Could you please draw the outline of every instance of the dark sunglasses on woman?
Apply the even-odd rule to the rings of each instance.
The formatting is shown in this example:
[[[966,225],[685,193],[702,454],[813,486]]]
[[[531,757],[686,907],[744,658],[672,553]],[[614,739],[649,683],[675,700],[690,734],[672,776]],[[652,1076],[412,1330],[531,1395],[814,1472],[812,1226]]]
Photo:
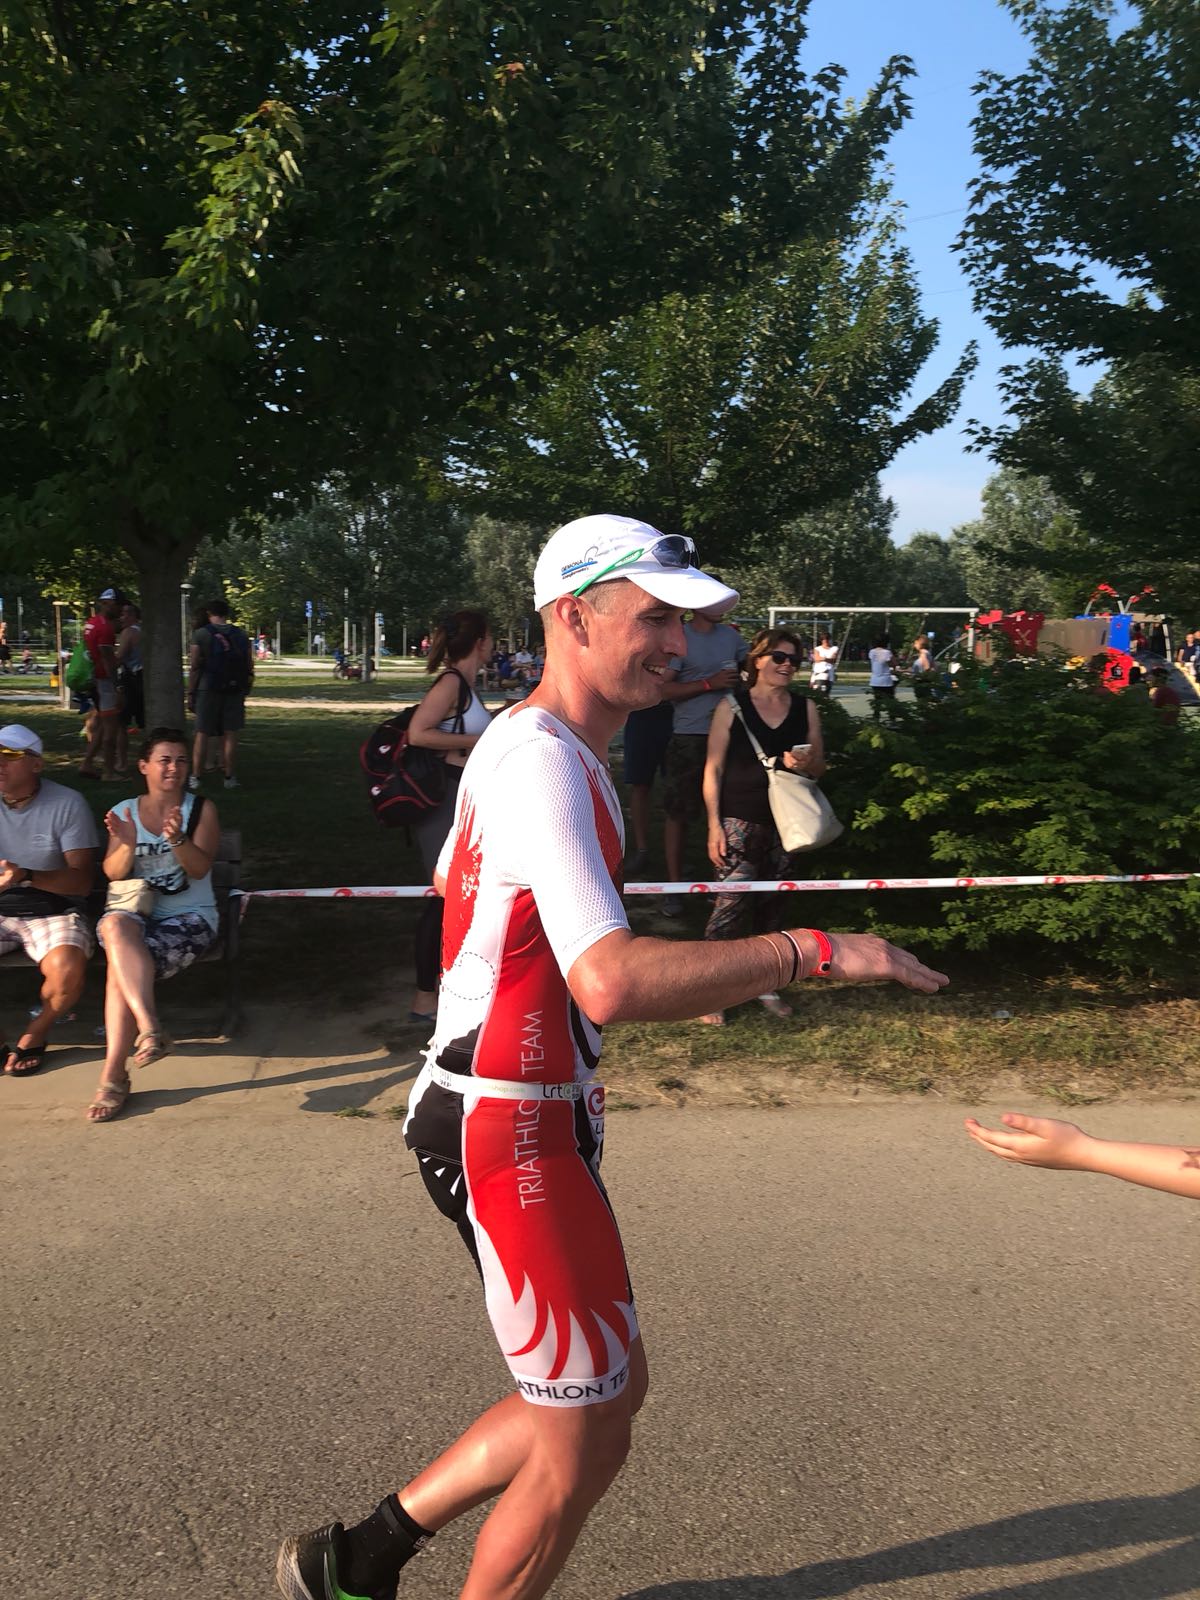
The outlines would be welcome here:
[[[792,653],[776,650],[768,653],[768,659],[779,666],[787,665],[794,669],[798,666],[798,657]]]

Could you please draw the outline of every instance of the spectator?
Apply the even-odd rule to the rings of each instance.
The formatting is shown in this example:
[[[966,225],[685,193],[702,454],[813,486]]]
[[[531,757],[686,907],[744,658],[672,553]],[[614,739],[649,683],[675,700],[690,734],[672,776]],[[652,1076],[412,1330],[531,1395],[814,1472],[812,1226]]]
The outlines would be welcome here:
[[[832,643],[829,633],[822,633],[817,644],[813,649],[810,676],[810,687],[813,691],[829,696],[836,681],[836,670],[840,652]]]
[[[1176,653],[1176,661],[1193,686],[1197,686],[1197,659],[1200,654],[1200,637],[1192,629],[1186,633],[1185,642]]]
[[[11,665],[12,659],[12,651],[8,641],[7,632],[7,622],[0,618],[0,671],[7,671]]]
[[[94,947],[91,933],[80,911],[93,885],[98,837],[89,806],[77,792],[43,778],[43,746],[40,737],[26,726],[11,723],[0,732],[0,954],[21,947],[38,966],[42,976],[41,1007],[12,1046],[2,1046],[6,1074],[27,1076],[41,1068],[51,1026],[70,1012],[83,991],[87,960]]]
[[[513,665],[517,675],[522,683],[528,684],[533,663],[533,658],[527,647],[523,647],[514,654]]]
[[[245,699],[254,682],[254,665],[250,643],[245,631],[229,622],[229,608],[224,599],[216,599],[206,606],[206,624],[194,632],[189,663],[188,704],[195,714],[196,724],[192,773],[187,783],[193,792],[199,791],[209,737],[220,737],[225,789],[241,787],[235,771],[238,737],[245,725]]]
[[[84,626],[83,637],[93,669],[93,697],[97,709],[81,769],[81,775],[91,779],[112,779],[114,773],[120,712],[117,676],[115,622],[126,599],[119,590],[108,588],[96,600],[94,614]],[[100,757],[101,771],[96,770],[96,757]]]
[[[426,673],[435,674],[445,664],[446,670],[437,677],[412,715],[407,736],[412,747],[431,749],[444,759],[447,782],[445,796],[440,804],[412,828],[428,883],[432,883],[438,856],[452,824],[459,784],[469,753],[492,720],[474,689],[479,670],[493,650],[487,616],[474,609],[455,612],[435,630],[426,662]],[[415,938],[416,989],[408,1021],[432,1025],[436,1020],[437,992],[440,972],[443,900],[437,895],[423,901]]]
[[[914,657],[910,670],[913,680],[914,695],[919,702],[929,703],[933,696],[933,679],[934,665],[927,634],[917,635],[913,645]]]
[[[791,685],[803,652],[798,636],[783,628],[760,631],[748,648],[747,687],[734,692],[737,715],[727,695],[716,707],[708,737],[702,788],[708,821],[708,855],[722,881],[782,880],[794,875],[794,856],[784,850],[770,807],[767,773],[750,743],[748,724],[764,753],[786,768],[816,779],[826,771],[820,719],[812,699],[792,694]],[[783,928],[783,895],[732,893],[715,897],[704,936],[708,940],[726,940]],[[793,1010],[775,991],[760,993],[759,1002],[776,1017],[789,1017]],[[699,1020],[717,1026],[724,1022],[723,1011],[705,1013]]]
[[[118,726],[116,771],[124,776],[128,769],[128,739],[130,728],[144,734],[144,692],[141,617],[140,607],[126,600],[119,618],[120,630],[117,635],[115,653],[117,668],[117,680],[121,698],[121,713]]]
[[[1169,683],[1170,671],[1168,667],[1160,665],[1151,669],[1149,697],[1159,716],[1159,720],[1166,726],[1173,726],[1178,723],[1183,700],[1178,692]]]
[[[146,784],[146,795],[119,802],[104,817],[109,839],[102,867],[111,884],[137,880],[148,887],[146,909],[108,909],[97,928],[108,959],[105,998],[105,1059],[96,1093],[85,1114],[91,1122],[109,1122],[121,1112],[131,1091],[126,1063],[131,1053],[136,1066],[148,1066],[168,1053],[172,1043],[160,1026],[155,1003],[154,986],[182,971],[210,948],[218,934],[218,916],[210,869],[219,845],[219,821],[215,805],[187,790],[188,748],[184,731],[159,726],[146,735],[138,765]]]
[[[709,728],[721,697],[740,683],[739,667],[747,655],[747,644],[735,628],[720,620],[737,600],[695,612],[683,628],[686,647],[684,657],[674,657],[662,676],[662,695],[673,707],[673,724],[664,764],[665,849],[668,879],[679,882],[684,878],[684,853],[687,823],[704,816],[703,778]],[[666,916],[682,915],[685,897],[674,893],[664,898],[662,909]]]
[[[655,775],[665,772],[666,752],[672,736],[673,708],[669,701],[631,712],[625,721],[623,741],[623,769],[625,781],[629,788],[629,806],[634,848],[626,863],[626,877],[631,878],[645,870],[649,859],[649,830],[652,792]]]
[[[896,676],[894,670],[895,658],[886,635],[878,638],[868,654],[870,669],[869,687],[872,695],[872,715],[877,722],[885,705],[890,719],[894,714]]]

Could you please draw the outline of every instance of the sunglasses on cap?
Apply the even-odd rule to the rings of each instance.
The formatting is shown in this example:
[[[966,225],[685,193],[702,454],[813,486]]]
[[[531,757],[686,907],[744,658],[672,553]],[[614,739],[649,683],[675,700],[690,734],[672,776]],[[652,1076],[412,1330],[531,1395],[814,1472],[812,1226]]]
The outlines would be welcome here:
[[[621,569],[652,559],[665,569],[682,569],[700,566],[695,545],[691,537],[679,535],[664,535],[653,544],[624,552],[613,561],[588,578],[577,588],[571,592],[576,599],[592,585]]]
[[[767,659],[780,666],[787,665],[794,669],[798,666],[798,657],[794,654],[778,650],[767,652]]]
[[[7,760],[21,759],[37,753],[31,749],[21,748],[15,748],[7,746],[0,746],[0,759]]]

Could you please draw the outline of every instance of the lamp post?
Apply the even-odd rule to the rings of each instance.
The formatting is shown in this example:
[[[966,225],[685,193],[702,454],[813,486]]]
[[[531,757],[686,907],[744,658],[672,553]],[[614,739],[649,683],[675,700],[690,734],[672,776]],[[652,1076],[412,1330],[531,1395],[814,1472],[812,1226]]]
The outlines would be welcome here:
[[[189,654],[190,638],[191,630],[189,624],[190,597],[192,590],[191,582],[183,581],[180,586],[180,619],[182,652],[185,662]]]

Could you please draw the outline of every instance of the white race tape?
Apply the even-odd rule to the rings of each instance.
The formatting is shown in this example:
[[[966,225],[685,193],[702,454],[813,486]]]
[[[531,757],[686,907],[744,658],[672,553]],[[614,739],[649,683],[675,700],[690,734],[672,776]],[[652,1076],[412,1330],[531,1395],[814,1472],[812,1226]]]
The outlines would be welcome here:
[[[712,895],[750,893],[907,890],[976,889],[1179,882],[1200,878],[1200,872],[1170,872],[1166,873],[969,876],[930,878],[882,878],[817,880],[633,883],[624,885],[624,894],[643,896],[674,894]],[[326,888],[270,889],[238,891],[244,899],[417,899],[434,897],[437,893],[430,885],[403,885]]]

